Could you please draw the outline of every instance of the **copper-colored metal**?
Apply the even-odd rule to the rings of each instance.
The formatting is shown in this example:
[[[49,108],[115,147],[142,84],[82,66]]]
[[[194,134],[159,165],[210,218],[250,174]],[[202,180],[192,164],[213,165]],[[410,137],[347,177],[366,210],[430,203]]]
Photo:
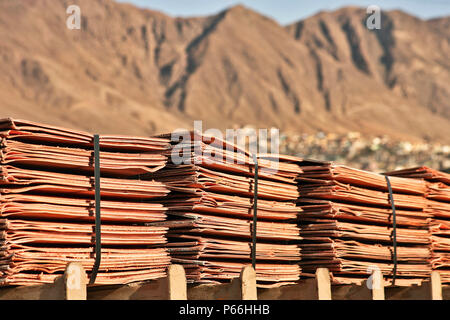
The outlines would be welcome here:
[[[316,166],[302,167],[302,172],[299,176],[299,180],[309,179],[333,180],[344,184],[383,191],[388,191],[385,179],[382,175],[341,165],[325,164],[326,165]],[[393,177],[390,180],[393,192],[397,192],[403,194],[414,194],[423,195],[427,190],[427,184],[423,181]],[[312,180],[307,181],[311,183],[315,182]]]
[[[393,218],[392,215],[392,209],[379,207],[365,206],[361,204],[341,203],[331,201],[306,198],[300,198],[299,203],[301,210],[298,215],[301,220],[309,218],[334,219],[342,221],[380,225],[392,225]],[[420,210],[416,211],[410,210],[404,210],[396,209],[396,223],[401,227],[411,227],[426,228],[429,222],[428,219],[432,217],[431,213]]]
[[[43,144],[62,145],[73,148],[80,147],[88,149],[93,149],[93,134],[81,131],[46,125],[24,120],[6,118],[0,120],[0,136],[9,140],[27,142],[35,144]],[[100,138],[100,146],[102,150],[112,151],[139,152],[152,152],[159,153],[169,149],[169,141],[163,138],[145,137],[138,137],[113,135],[102,135]]]
[[[251,264],[251,251],[255,164],[248,152],[220,139],[203,136],[195,133],[188,133],[187,136],[198,140],[175,146],[171,153],[179,156],[181,151],[185,152],[185,162],[181,164],[171,162],[163,169],[154,174],[155,179],[167,185],[172,192],[163,202],[168,209],[169,219],[166,223],[158,224],[170,227],[168,249],[171,254],[173,263],[179,263],[185,266],[188,281],[198,283],[213,283],[227,281],[238,276],[243,266]],[[287,156],[283,162],[266,155],[260,155],[258,161],[258,182],[256,267],[257,285],[267,287],[278,286],[298,281],[300,273],[300,250],[296,242],[301,239],[296,221],[298,210],[295,203],[299,195],[295,179],[300,170],[301,159]]]
[[[96,284],[121,284],[163,277],[169,263],[180,263],[185,267],[188,281],[196,283],[220,283],[238,277],[243,266],[251,264],[251,249],[255,164],[251,154],[233,143],[194,132],[183,132],[185,140],[171,147],[168,134],[153,138],[114,136],[100,136],[102,258]],[[312,276],[318,267],[327,267],[332,273],[332,283],[362,283],[377,267],[383,274],[388,285],[393,277],[393,218],[385,176],[324,162],[283,155],[258,154],[258,165],[256,273],[259,287],[273,287],[296,282],[303,276]],[[68,262],[79,261],[89,274],[93,267],[95,258],[93,156],[93,135],[85,132],[44,125],[23,120],[3,119],[0,123],[1,150],[0,165],[0,285],[29,285],[53,282],[63,271]],[[424,167],[389,172],[396,210],[397,268],[396,285],[420,284],[435,269],[440,271],[442,283],[450,283],[450,175]],[[183,164],[172,161],[182,153],[185,157]]]
[[[51,282],[64,272],[67,263],[74,261],[80,262],[89,274],[94,265],[95,227],[94,220],[95,212],[93,168],[94,164],[92,134],[20,120],[5,119],[0,121],[0,135],[2,139],[0,177],[0,286],[19,285],[31,285]],[[164,277],[171,258],[166,248],[168,227],[153,225],[167,219],[167,209],[157,200],[169,194],[170,190],[162,183],[151,180],[146,174],[159,170],[166,164],[167,158],[163,153],[169,149],[168,139],[116,136],[102,136],[100,140],[101,154],[100,161],[101,177],[101,222],[102,258],[95,284],[101,285],[130,283]]]
[[[450,174],[443,172],[424,166],[420,167],[417,167],[400,170],[388,172],[384,173],[385,175],[402,177],[420,179],[424,179],[428,181],[439,182],[446,183],[444,184],[450,185]]]
[[[332,282],[338,284],[363,282],[375,270],[381,270],[387,284],[391,282],[394,273],[393,254],[393,219],[387,184],[383,175],[331,164],[324,164],[315,166],[303,167],[298,179],[300,192],[298,203],[301,210],[299,213],[300,235],[305,242],[300,245],[302,261],[300,263],[304,275],[313,275],[317,267],[326,267],[333,273]],[[425,195],[429,191],[427,182],[399,177],[390,178],[396,210],[396,234],[397,248],[396,285],[408,285],[420,282],[431,274],[430,260],[432,256],[429,246],[430,240],[428,224],[432,214],[426,210],[427,202]]]
[[[89,150],[74,148],[65,148],[50,146],[44,148],[40,145],[36,145],[15,141],[8,141],[3,143],[1,162],[2,165],[29,166],[43,170],[70,170],[72,173],[78,171],[84,173],[92,174],[93,170],[93,153]],[[100,163],[100,168],[103,174],[112,174],[124,176],[129,176],[149,173],[154,172],[164,167],[166,161],[166,157],[160,154],[146,153],[130,153],[108,152],[102,152]]]
[[[425,182],[427,186],[427,190],[425,194],[426,199],[425,212],[429,213],[432,217],[428,227],[431,235],[430,240],[430,244],[431,256],[430,263],[433,269],[438,271],[441,276],[441,282],[445,284],[450,284],[450,174],[442,172],[424,166],[422,167],[411,168],[385,173],[391,176],[407,177],[418,181]]]

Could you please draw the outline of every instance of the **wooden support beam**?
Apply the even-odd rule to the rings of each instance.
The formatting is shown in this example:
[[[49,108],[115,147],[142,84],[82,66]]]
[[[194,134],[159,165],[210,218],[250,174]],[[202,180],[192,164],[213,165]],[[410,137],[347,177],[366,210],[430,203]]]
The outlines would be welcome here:
[[[282,286],[277,288],[260,288],[258,291],[258,299],[261,300],[332,300],[331,289],[331,283],[329,270],[326,268],[318,268],[314,278],[309,278],[301,279],[297,284],[293,285]]]
[[[86,287],[87,283],[87,276],[81,264],[73,262],[67,265],[64,275],[55,279],[54,283],[30,286],[23,286],[7,288],[2,288],[0,291],[0,299],[5,300],[86,300],[87,296],[87,291]]]
[[[309,278],[300,280],[297,284],[278,287],[272,288],[258,288],[258,300],[318,300],[318,295],[317,282],[315,278]]]
[[[160,279],[138,283],[134,283],[126,285],[119,285],[96,287],[91,288],[88,292],[88,299],[91,300],[187,300],[187,287],[185,271],[181,265],[170,265],[168,268],[166,277]]]
[[[332,300],[372,300],[372,291],[367,286],[365,282],[361,284],[346,284],[334,285],[331,287],[332,293]]]
[[[442,286],[442,299],[445,300],[450,300],[450,285],[446,285]]]
[[[317,296],[318,300],[330,300],[332,299],[331,292],[331,287],[330,274],[328,269],[326,268],[317,268],[315,275],[316,275],[317,289]]]
[[[241,300],[239,286],[237,281],[233,281],[229,283],[215,284],[193,284],[188,286],[188,300]]]
[[[167,283],[168,299],[171,300],[187,300],[187,283],[185,271],[182,265],[170,265],[168,269],[167,280],[166,278]]]
[[[9,287],[0,289],[0,300],[64,300],[64,290],[55,290],[55,284],[50,283],[46,284],[29,286]]]
[[[55,290],[55,286],[52,282],[51,284],[46,284],[29,286],[9,287],[0,289],[0,300],[64,300],[64,290]]]
[[[443,299],[442,294],[442,288],[440,275],[438,271],[432,271],[431,276],[431,284],[430,288],[431,292],[431,299],[434,300],[441,300]]]
[[[64,293],[64,300],[87,300],[87,285],[88,281],[86,273],[83,267],[80,263],[76,262],[70,262],[67,266],[63,277],[56,280],[55,283],[56,285],[58,281],[62,282]]]
[[[230,283],[216,284],[193,285],[188,288],[188,300],[257,300],[256,274],[254,269],[250,265],[245,267],[241,270],[240,277],[233,279]]]
[[[437,271],[433,271],[429,279],[424,280],[421,284],[417,285],[413,285],[406,287],[387,287],[386,290],[387,299],[390,300],[443,300],[443,290],[440,275]]]
[[[332,299],[335,300],[385,300],[384,281],[382,273],[378,268],[375,268],[369,278],[361,283],[347,284],[336,285],[332,286]]]
[[[240,277],[241,297],[242,300],[257,300],[256,271],[250,266],[245,266],[241,271]]]
[[[88,293],[88,300],[168,300],[168,295],[165,277],[164,279],[153,280],[140,283],[133,283],[125,285],[109,285],[89,288]]]
[[[371,277],[372,277],[371,285],[372,295],[372,300],[385,300],[384,281],[382,271],[377,268],[373,273]]]

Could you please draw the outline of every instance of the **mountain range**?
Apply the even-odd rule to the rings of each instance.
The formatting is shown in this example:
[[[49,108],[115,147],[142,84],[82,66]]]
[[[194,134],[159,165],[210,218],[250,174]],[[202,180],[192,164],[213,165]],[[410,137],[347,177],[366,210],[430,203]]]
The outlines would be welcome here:
[[[401,11],[383,11],[381,15],[381,29],[368,30],[366,9],[357,7],[345,7],[335,11],[324,11],[301,21],[285,26],[242,5],[232,7],[210,16],[187,18],[172,17],[159,12],[109,0],[2,0],[0,6],[0,116],[21,118],[97,132],[147,135],[192,127],[194,120],[203,120],[204,129],[212,127],[222,129],[251,125],[258,128],[277,127],[287,133],[311,133],[319,131],[341,133],[355,130],[366,135],[387,135],[397,139],[450,143],[450,17],[423,20]],[[71,30],[66,27],[66,8],[74,3],[81,8],[81,30]]]

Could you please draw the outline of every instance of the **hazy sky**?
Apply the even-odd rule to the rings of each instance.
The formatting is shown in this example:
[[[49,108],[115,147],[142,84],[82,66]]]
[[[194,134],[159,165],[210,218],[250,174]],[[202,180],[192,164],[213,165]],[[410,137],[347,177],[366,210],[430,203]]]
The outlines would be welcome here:
[[[234,5],[240,3],[259,12],[272,17],[279,21],[280,23],[285,24],[307,17],[321,10],[332,10],[349,5],[354,5],[364,7],[371,5],[377,5],[383,10],[399,9],[425,19],[433,17],[450,15],[450,0],[361,0],[357,1],[345,0],[243,0],[239,1],[229,0],[117,0],[120,2],[129,2],[142,7],[145,7],[161,11],[173,16],[197,16],[206,15],[217,12],[223,9]]]

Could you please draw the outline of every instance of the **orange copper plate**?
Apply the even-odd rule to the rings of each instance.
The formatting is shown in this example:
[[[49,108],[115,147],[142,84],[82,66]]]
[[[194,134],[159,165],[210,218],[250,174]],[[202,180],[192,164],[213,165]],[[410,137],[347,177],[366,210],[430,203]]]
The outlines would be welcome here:
[[[334,219],[342,221],[360,223],[373,224],[392,225],[393,219],[391,208],[383,208],[345,203],[340,203],[331,201],[305,198],[299,198],[299,220],[306,218]],[[421,227],[423,228],[428,226],[428,219],[433,216],[428,212],[412,210],[402,210],[396,209],[396,223],[400,226]]]
[[[303,172],[299,174],[299,178],[300,182],[304,179],[335,180],[344,184],[382,191],[388,191],[387,184],[384,175],[379,174],[352,168],[340,165],[323,165],[321,166],[306,166],[301,168]],[[391,186],[394,193],[416,194],[421,195],[425,194],[427,190],[427,186],[424,181],[409,179],[398,177],[392,177],[390,180]],[[313,182],[312,180],[308,180],[308,182]]]
[[[86,132],[59,127],[41,124],[25,120],[7,118],[5,119],[0,119],[0,137],[38,144],[55,144],[73,147],[82,147],[92,149],[93,145],[93,135]],[[100,145],[102,149],[121,151],[119,150],[150,152],[160,152],[169,149],[169,140],[161,138],[138,137],[115,135],[102,135],[100,138]]]
[[[424,179],[429,181],[433,181],[440,182],[450,185],[450,174],[443,172],[424,166],[420,167],[417,167],[404,169],[400,170],[392,171],[384,173],[385,175],[403,177],[420,179]]]
[[[16,141],[4,141],[0,160],[2,165],[12,165],[31,166],[35,168],[52,171],[57,169],[64,170],[80,171],[84,173],[93,173],[93,152],[90,150],[71,148],[39,145],[34,145]],[[130,175],[136,175],[154,172],[162,168],[166,163],[166,157],[161,154],[147,153],[130,153],[108,152],[100,152],[100,168],[103,174]]]
[[[55,278],[62,274],[68,262],[79,261],[90,275],[95,259],[95,224],[94,178],[93,135],[84,132],[39,124],[21,120],[3,119],[0,123],[1,148],[0,197],[0,285],[30,285],[53,282]],[[95,285],[122,284],[159,278],[164,276],[171,259],[165,247],[167,227],[150,225],[165,221],[167,209],[160,203],[152,201],[156,198],[161,199],[170,192],[165,185],[142,176],[160,170],[166,163],[167,159],[164,153],[170,146],[168,139],[104,135],[100,137],[101,201],[102,226],[101,230],[102,258]]]
[[[48,220],[52,219],[78,221],[78,220],[89,221],[93,221],[95,217],[95,200],[73,198],[45,196],[22,194],[8,194],[1,196],[0,203],[0,217],[8,217],[20,219],[29,218]],[[101,215],[102,221],[107,221],[142,223],[148,222],[165,221],[167,208],[158,203],[144,202],[106,201],[101,201]]]
[[[17,194],[29,192],[35,192],[51,194],[62,194],[80,197],[94,197],[94,182],[92,177],[83,175],[77,175],[62,173],[58,173],[47,171],[29,170],[8,166],[2,166],[0,176],[1,178],[0,185],[4,187],[0,190],[1,194]],[[150,180],[120,179],[114,178],[101,178],[101,197],[129,199],[136,198],[141,199],[163,197],[169,193],[169,189],[161,183]]]

